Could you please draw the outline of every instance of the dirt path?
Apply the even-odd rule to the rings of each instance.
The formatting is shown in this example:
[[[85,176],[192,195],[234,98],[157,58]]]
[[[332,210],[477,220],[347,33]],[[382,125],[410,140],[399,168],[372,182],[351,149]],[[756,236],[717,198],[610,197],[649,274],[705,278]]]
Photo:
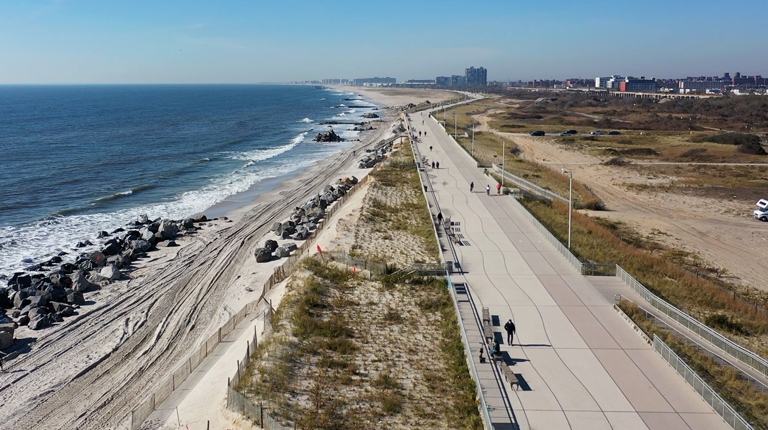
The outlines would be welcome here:
[[[306,201],[326,185],[336,180],[339,173],[354,161],[350,150],[337,156],[292,190],[281,193],[283,198],[259,205],[227,228],[200,235],[189,241],[174,255],[169,255],[131,273],[131,280],[106,287],[97,304],[81,308],[81,315],[54,329],[34,333],[39,336],[29,352],[13,360],[8,373],[0,376],[0,429],[19,429],[126,428],[128,413],[163,381],[187,356],[189,351],[201,344],[228,318],[231,311],[224,306],[236,281],[252,274],[256,269],[252,251],[274,221],[287,217],[290,210]],[[383,126],[367,138],[376,142],[388,128]]]
[[[662,183],[675,179],[670,177],[648,177],[632,169],[601,165],[604,159],[566,149],[547,138],[532,138],[524,134],[499,132],[488,127],[488,122],[494,111],[475,116],[481,124],[479,130],[492,132],[509,139],[518,145],[523,159],[537,162],[559,172],[561,168],[571,169],[575,179],[592,189],[607,205],[608,211],[590,214],[625,222],[643,235],[654,234],[655,239],[669,246],[697,253],[711,266],[726,269],[732,280],[767,291],[768,266],[763,263],[765,253],[768,249],[768,225],[751,219],[751,207],[744,207],[744,203],[661,192],[641,192],[628,189],[625,184],[632,183],[641,184]]]

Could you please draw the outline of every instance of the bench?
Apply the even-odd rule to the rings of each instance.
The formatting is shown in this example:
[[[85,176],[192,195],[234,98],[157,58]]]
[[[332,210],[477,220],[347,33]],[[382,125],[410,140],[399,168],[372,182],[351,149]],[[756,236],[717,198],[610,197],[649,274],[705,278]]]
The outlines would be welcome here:
[[[519,388],[519,381],[516,374],[506,366],[504,366],[502,370],[504,374],[504,376],[507,382],[509,382],[511,387],[515,385],[515,389]]]
[[[492,327],[488,324],[484,324],[483,327],[483,331],[485,339],[488,344],[491,344],[494,338],[494,335]]]
[[[491,319],[489,311],[489,308],[485,307],[483,307],[482,310],[482,321],[484,325],[487,324],[491,325]]]

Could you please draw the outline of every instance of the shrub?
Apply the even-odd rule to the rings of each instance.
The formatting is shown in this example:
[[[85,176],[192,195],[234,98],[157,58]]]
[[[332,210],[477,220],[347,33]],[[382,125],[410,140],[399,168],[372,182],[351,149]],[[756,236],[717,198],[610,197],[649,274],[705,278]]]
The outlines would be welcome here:
[[[762,146],[758,143],[745,143],[737,146],[737,152],[746,154],[757,155],[766,155],[766,152]]]
[[[739,145],[753,143],[759,145],[760,141],[759,137],[753,134],[735,133],[726,133],[722,134],[706,136],[691,139],[695,142],[709,142],[721,144],[735,145]]]

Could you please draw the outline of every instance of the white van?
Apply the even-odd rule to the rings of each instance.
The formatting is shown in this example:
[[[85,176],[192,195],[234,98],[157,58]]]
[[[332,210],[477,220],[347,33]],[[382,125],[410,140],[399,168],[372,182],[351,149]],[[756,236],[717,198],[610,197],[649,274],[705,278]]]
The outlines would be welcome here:
[[[768,221],[768,199],[761,199],[755,204],[760,208],[753,211],[753,217],[762,221]]]

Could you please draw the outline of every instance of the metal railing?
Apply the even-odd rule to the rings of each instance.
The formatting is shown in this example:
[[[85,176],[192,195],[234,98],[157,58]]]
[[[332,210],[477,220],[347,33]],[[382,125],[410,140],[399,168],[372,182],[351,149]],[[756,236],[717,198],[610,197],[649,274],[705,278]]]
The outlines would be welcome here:
[[[757,354],[730,340],[723,335],[702,323],[654,294],[617,264],[616,269],[616,276],[620,279],[652,306],[704,339],[722,351],[748,365],[764,375],[768,376],[768,362]]]
[[[553,192],[545,189],[525,179],[504,170],[496,164],[492,164],[494,172],[495,173],[503,175],[505,179],[510,181],[519,187],[533,193],[549,199],[556,199],[568,203],[568,199]]]
[[[570,250],[558,240],[555,236],[551,234],[547,228],[543,225],[515,199],[511,198],[511,202],[528,221],[559,251],[581,274],[582,272],[582,262],[570,252]]]
[[[737,430],[753,430],[753,427],[736,411],[724,400],[702,379],[668,346],[658,336],[654,334],[653,341],[653,347],[685,380],[712,408],[715,412],[719,414],[730,427]]]
[[[478,371],[472,358],[472,353],[465,327],[463,323],[458,305],[458,299],[453,285],[450,278],[450,274],[446,269],[445,274],[448,285],[461,334],[464,351],[469,368],[476,387],[476,395],[479,400],[479,407],[483,424],[484,430],[493,430],[493,428],[488,405],[485,399],[485,393],[483,392]],[[419,178],[423,187],[425,179],[429,184],[429,189],[433,189],[431,182],[428,176],[424,177],[419,173]],[[437,228],[434,229],[435,239],[439,244],[439,238]],[[413,146],[414,156],[417,156],[418,148]],[[410,122],[406,119],[406,124],[410,134]],[[449,241],[449,246],[455,255],[452,242]],[[439,203],[435,200],[439,212]]]
[[[458,305],[458,299],[449,275],[446,272],[446,278],[448,282],[448,287],[450,291],[460,329],[464,351],[469,368],[476,386],[476,395],[480,402],[480,409],[485,430],[493,430],[488,404],[486,403],[485,396],[483,392],[478,371],[472,358],[472,353],[465,327],[463,323]]]
[[[638,309],[643,312],[647,320],[651,321],[655,326],[668,331],[676,340],[683,342],[693,347],[698,351],[711,359],[720,366],[727,366],[739,372],[739,378],[748,382],[758,391],[765,394],[768,393],[768,385],[757,379],[736,365],[734,365],[735,360],[731,357],[724,356],[715,351],[711,351],[707,346],[660,318],[655,314],[642,306],[636,303],[631,299],[619,293],[615,295],[617,301],[624,300],[636,304]],[[614,307],[618,307],[618,303],[614,303]],[[633,320],[631,323],[637,327]]]

